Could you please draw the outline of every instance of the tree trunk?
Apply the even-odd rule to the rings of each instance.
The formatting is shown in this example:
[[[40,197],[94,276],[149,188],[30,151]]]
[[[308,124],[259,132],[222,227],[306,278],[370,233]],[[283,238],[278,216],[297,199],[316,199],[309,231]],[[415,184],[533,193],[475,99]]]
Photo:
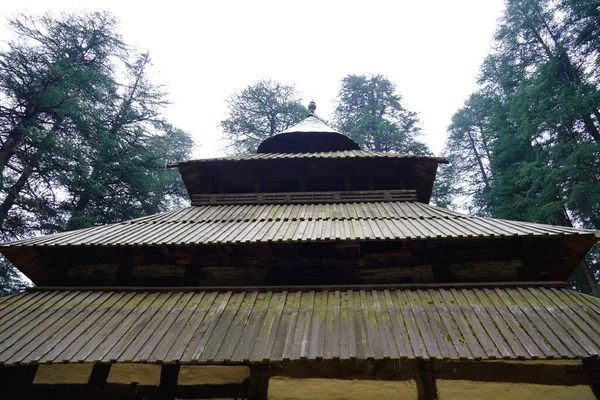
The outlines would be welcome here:
[[[16,125],[13,128],[10,132],[7,139],[0,149],[0,191],[3,187],[4,175],[3,175],[5,167],[7,166],[10,160],[15,155],[16,151],[23,143],[27,134],[27,131],[31,129],[36,124],[37,113],[30,113],[25,117]]]
[[[32,163],[26,165],[19,178],[11,188],[7,190],[8,194],[0,206],[0,227],[2,227],[7,216],[10,210],[14,205],[21,191],[22,191],[34,170]]]
[[[482,161],[476,146],[470,130],[467,130],[467,135],[469,139],[471,147],[475,155],[480,171],[482,178],[487,189],[489,189],[489,182],[487,174],[485,171],[485,168]]]

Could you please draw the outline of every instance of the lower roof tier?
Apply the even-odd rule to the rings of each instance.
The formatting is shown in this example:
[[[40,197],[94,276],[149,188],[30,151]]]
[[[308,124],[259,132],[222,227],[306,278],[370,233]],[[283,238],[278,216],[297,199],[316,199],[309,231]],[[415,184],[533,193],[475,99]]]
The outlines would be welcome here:
[[[0,250],[9,247],[104,246],[198,245],[248,243],[374,240],[387,240],[516,237],[532,236],[555,237],[576,235],[581,236],[598,237],[598,232],[565,227],[470,216],[421,203],[388,201],[378,202],[323,204],[271,204],[194,206],[171,212],[154,215],[120,223],[44,236],[1,244]]]
[[[600,353],[600,300],[556,285],[542,286],[488,285],[401,287],[296,288],[288,291],[274,290],[209,291],[176,289],[73,290],[42,288],[0,299],[0,364],[72,363],[76,362],[235,363],[333,359],[343,360],[432,358],[449,360],[470,359],[540,359],[597,357]]]

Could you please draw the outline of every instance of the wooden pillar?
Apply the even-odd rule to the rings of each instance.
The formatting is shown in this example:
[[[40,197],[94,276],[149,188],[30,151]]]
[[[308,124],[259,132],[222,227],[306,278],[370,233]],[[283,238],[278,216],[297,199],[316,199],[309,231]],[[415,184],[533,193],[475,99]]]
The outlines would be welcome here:
[[[112,364],[94,364],[87,386],[85,391],[84,398],[89,399],[94,399],[101,398],[102,392],[102,388],[106,385]]]
[[[24,366],[18,366],[4,367],[0,368],[0,398],[5,399],[26,399],[30,397],[30,392],[38,367],[37,365],[26,365]]]
[[[416,360],[416,369],[415,374],[417,383],[419,399],[422,400],[437,400],[439,396],[438,395],[435,377],[435,362],[432,360]]]
[[[586,374],[589,381],[590,386],[596,398],[600,399],[600,360],[595,358],[588,358],[583,360],[583,368]]]
[[[250,365],[250,374],[248,392],[248,400],[266,400],[268,395],[269,367],[267,364],[260,364],[255,365]]]
[[[159,394],[158,398],[162,400],[171,400],[176,398],[177,390],[178,379],[180,368],[180,364],[165,364],[161,366],[161,371],[159,387]]]

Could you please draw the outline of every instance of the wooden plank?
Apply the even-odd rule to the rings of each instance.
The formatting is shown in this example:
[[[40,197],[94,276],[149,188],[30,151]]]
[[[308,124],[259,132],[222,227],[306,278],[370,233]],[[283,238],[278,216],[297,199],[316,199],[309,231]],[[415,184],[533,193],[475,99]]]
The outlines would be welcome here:
[[[204,350],[222,313],[232,296],[232,292],[227,292],[218,294],[215,299],[208,304],[204,303],[202,307],[207,306],[207,310],[202,320],[193,334],[193,335],[181,357],[181,362],[197,361]]]
[[[207,331],[205,335],[208,340],[205,341],[206,344],[201,354],[195,353],[199,355],[198,360],[202,362],[210,362],[214,361],[220,348],[223,343],[233,321],[240,310],[246,296],[246,293],[233,293],[226,305],[219,309],[215,315],[215,320],[214,324],[211,324],[211,330]]]
[[[433,339],[438,343],[442,358],[447,359],[451,358],[455,359],[459,358],[458,353],[452,343],[446,337],[447,333],[433,299],[432,299],[429,291],[418,290],[417,292],[429,321],[432,328]]]
[[[372,291],[373,305],[374,305],[373,310],[375,318],[376,318],[379,332],[379,340],[381,344],[382,358],[391,358],[396,359],[400,357],[398,351],[392,331],[390,316],[385,310],[385,305],[382,306],[382,302],[385,298],[380,299],[378,291]]]
[[[44,363],[53,361],[58,362],[69,361],[86,342],[90,340],[99,328],[117,312],[116,303],[125,302],[134,297],[134,293],[129,294],[108,292],[108,298],[103,302],[99,302],[98,308],[87,310],[87,312],[81,315],[81,320],[75,318],[76,325],[69,327],[69,333],[65,336],[59,336],[57,342],[54,347],[45,351],[43,355],[38,358],[39,363]]]
[[[243,328],[238,328],[242,333],[238,340],[238,343],[231,357],[231,361],[238,362],[244,361],[249,362],[252,356],[254,348],[261,341],[268,340],[268,334],[261,338],[259,335],[261,329],[264,324],[266,315],[273,296],[272,292],[266,293],[255,293],[256,298]]]
[[[418,291],[407,291],[407,298],[409,302],[411,310],[424,343],[429,358],[435,358],[439,359],[443,358],[438,342],[435,337],[430,334],[435,333],[432,326],[429,322],[428,316],[426,312]]]
[[[470,326],[459,305],[459,301],[454,297],[452,291],[448,291],[443,289],[440,292],[441,296],[444,300],[445,304],[449,311],[461,336],[458,340],[464,342],[468,347],[470,352],[475,359],[485,358],[486,356],[485,352],[473,334]]]
[[[380,358],[382,357],[381,345],[378,331],[377,322],[372,313],[373,305],[372,297],[369,297],[370,293],[361,289],[360,294],[361,315],[363,322],[363,328],[365,332],[365,341],[366,355],[367,359]]]
[[[519,293],[521,300],[527,302],[535,311],[539,315],[542,322],[547,327],[548,331],[537,328],[543,332],[543,333],[551,335],[551,339],[547,339],[556,350],[558,346],[564,346],[564,350],[560,351],[562,355],[569,357],[577,356],[577,358],[582,358],[585,354],[585,350],[577,342],[572,339],[570,334],[562,327],[560,321],[556,319],[552,313],[551,313],[543,306],[538,298],[543,295],[541,291],[531,292],[521,288],[515,288],[516,292]]]
[[[302,293],[301,298],[297,324],[293,342],[293,347],[290,354],[292,359],[304,359],[308,358],[309,340],[310,339],[311,323],[314,305],[315,292],[313,291]]]
[[[326,323],[326,319],[328,294],[324,291],[320,291],[315,294],[313,313],[311,320],[311,330],[309,338],[308,358],[319,360],[323,359],[324,353],[324,347]]]
[[[500,357],[497,347],[487,331],[483,326],[480,317],[485,318],[485,315],[478,314],[473,308],[473,304],[477,304],[478,301],[476,296],[470,294],[463,291],[453,289],[452,292],[455,299],[459,302],[461,311],[466,318],[476,338],[488,357],[492,359]]]
[[[139,301],[127,305],[120,309],[116,316],[108,322],[106,326],[101,329],[98,335],[92,339],[88,346],[78,353],[79,360],[94,361],[101,360],[114,347],[119,345],[122,340],[127,341],[130,337],[124,338],[125,334],[133,327],[139,324],[145,325],[146,322],[145,313],[148,308],[158,309],[162,303],[172,294],[166,293],[161,294],[155,293],[151,293],[146,296],[137,295]]]
[[[280,323],[288,294],[286,291],[282,293],[273,293],[270,299],[262,325],[258,334],[258,338],[249,360],[254,362],[267,360],[271,358],[272,353],[275,343]]]
[[[530,338],[528,334],[523,328],[520,322],[517,320],[512,312],[503,301],[496,291],[491,289],[483,289],[486,295],[494,305],[504,320],[508,325],[513,333],[515,338],[520,342],[530,356],[530,357],[535,359],[542,357],[544,353],[540,350],[534,341]]]
[[[493,339],[496,345],[504,357],[530,358],[531,356],[516,337],[491,301],[484,292],[478,289],[473,290],[479,301],[476,310],[479,316],[485,314],[484,320],[484,324],[488,332]],[[489,319],[491,319],[493,326],[489,326]]]
[[[409,336],[405,326],[401,318],[400,317],[401,313],[399,309],[397,309],[392,299],[392,295],[389,290],[384,290],[385,306],[385,313],[389,316],[392,327],[393,335],[398,352],[400,358],[414,358],[414,353],[409,342]]]
[[[570,311],[565,312],[564,304],[562,304],[553,300],[554,296],[547,291],[538,291],[537,299],[561,324],[577,341],[578,344],[583,347],[586,352],[590,355],[600,354],[600,347],[584,332],[591,332],[588,325],[584,323],[578,315],[568,309]],[[598,335],[591,334],[592,338]],[[532,293],[535,289],[531,289]]]
[[[170,326],[169,322],[173,320],[181,310],[181,305],[179,308],[175,308],[184,293],[173,293],[161,304],[157,303],[152,312],[146,312],[146,321],[140,321],[127,332],[119,342],[119,344],[114,346],[109,353],[104,356],[103,361],[112,360],[119,360],[120,362],[135,361],[146,361],[147,357],[153,350],[161,340],[165,332]],[[168,316],[168,322],[163,322]],[[128,338],[132,338],[130,342]],[[143,350],[143,354],[139,352]]]
[[[290,360],[291,355],[300,307],[301,297],[302,293],[299,291],[294,293],[290,292],[287,297],[286,303],[280,322],[275,342],[271,354],[271,360]]]
[[[405,291],[396,290],[396,298],[398,302],[397,308],[400,309],[403,317],[403,321],[406,327],[408,333],[409,341],[413,353],[416,358],[429,358],[428,352],[422,337],[420,334],[414,314],[412,313],[411,306]]]
[[[151,357],[154,362],[158,360],[152,356],[156,350],[162,354],[160,361],[165,361],[164,356],[166,353],[165,346],[173,346],[173,337],[177,337],[181,331],[182,323],[181,314],[185,312],[194,294],[192,293],[181,293],[177,300],[176,304],[170,310],[163,318],[159,326],[155,327],[153,332],[142,349],[138,350],[136,356],[137,360],[147,362]],[[129,358],[126,354],[122,354],[122,359]]]
[[[2,353],[3,357],[7,357],[7,363],[19,363],[24,357],[31,358],[31,354],[34,350],[43,351],[48,349],[48,342],[57,331],[61,330],[63,326],[76,316],[82,311],[81,303],[93,302],[101,293],[87,292],[77,292],[77,295],[69,298],[65,302],[57,303],[52,309],[48,310],[46,317],[24,335],[19,338],[19,341],[26,344],[8,358],[6,353]]]
[[[511,312],[520,325],[533,340],[543,353],[546,356],[552,356],[555,352],[547,343],[537,329],[537,324],[541,324],[539,317],[532,309],[524,304],[518,304],[513,300],[509,289],[502,290],[496,289],[495,291]]]
[[[330,360],[334,357],[339,358],[339,337],[334,337],[334,329],[337,329],[337,334],[339,334],[339,292],[335,291],[336,292],[327,292],[327,298],[325,316],[325,322],[323,338],[323,359]],[[336,314],[338,318],[336,327],[335,318]],[[337,313],[334,311],[337,306]],[[336,293],[338,297],[336,298]]]

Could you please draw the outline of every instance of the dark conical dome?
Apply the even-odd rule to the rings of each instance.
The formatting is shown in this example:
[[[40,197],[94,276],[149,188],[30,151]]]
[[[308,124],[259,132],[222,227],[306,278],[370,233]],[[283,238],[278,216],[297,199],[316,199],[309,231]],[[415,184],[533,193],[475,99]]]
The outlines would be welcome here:
[[[263,141],[257,149],[257,153],[301,153],[324,152],[352,150],[360,150],[359,145],[350,138],[331,128],[314,116],[315,105],[312,101],[309,107],[310,113],[303,121],[283,131],[278,134]]]

